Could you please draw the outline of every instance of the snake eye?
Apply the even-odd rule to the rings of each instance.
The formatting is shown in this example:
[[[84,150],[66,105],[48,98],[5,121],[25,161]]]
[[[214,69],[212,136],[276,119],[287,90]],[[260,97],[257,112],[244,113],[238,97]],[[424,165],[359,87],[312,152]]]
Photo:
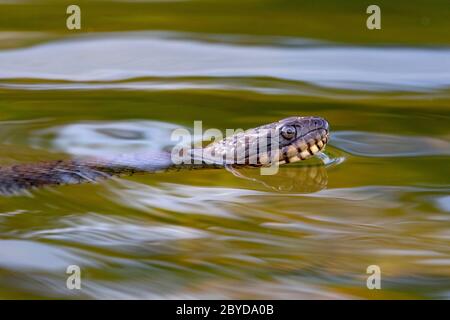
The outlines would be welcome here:
[[[286,139],[291,139],[295,137],[296,135],[296,128],[294,126],[288,125],[281,128],[281,135]]]

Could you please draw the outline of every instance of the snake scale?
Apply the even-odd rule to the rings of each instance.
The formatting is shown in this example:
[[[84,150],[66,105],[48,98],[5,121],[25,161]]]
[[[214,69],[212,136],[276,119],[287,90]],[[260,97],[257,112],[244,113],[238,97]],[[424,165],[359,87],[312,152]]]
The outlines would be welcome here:
[[[325,119],[318,117],[290,117],[269,124],[237,133],[222,140],[212,143],[201,149],[189,149],[184,156],[185,161],[181,163],[174,163],[172,153],[159,151],[151,151],[100,158],[72,159],[13,165],[0,167],[0,194],[6,195],[17,193],[23,190],[46,186],[72,184],[96,181],[103,178],[140,172],[158,172],[176,169],[200,169],[232,167],[265,167],[275,164],[279,165],[308,159],[324,149],[329,139],[329,125]]]

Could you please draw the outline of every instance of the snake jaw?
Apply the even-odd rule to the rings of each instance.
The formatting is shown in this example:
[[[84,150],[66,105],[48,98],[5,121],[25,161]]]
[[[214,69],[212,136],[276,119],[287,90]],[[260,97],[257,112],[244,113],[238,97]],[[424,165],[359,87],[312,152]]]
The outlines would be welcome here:
[[[282,148],[282,151],[279,157],[279,164],[291,163],[300,161],[308,159],[312,157],[324,149],[329,140],[329,134],[328,130],[324,129],[318,129],[309,133],[304,137],[298,139],[290,145]]]

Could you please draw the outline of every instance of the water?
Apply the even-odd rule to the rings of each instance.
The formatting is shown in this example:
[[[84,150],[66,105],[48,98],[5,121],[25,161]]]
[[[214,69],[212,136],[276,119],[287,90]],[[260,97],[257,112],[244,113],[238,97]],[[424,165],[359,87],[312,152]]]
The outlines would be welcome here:
[[[44,189],[13,197],[0,197],[0,298],[326,298],[450,298],[450,181],[449,156],[450,50],[436,28],[428,44],[422,32],[416,34],[417,43],[404,43],[411,38],[409,29],[397,38],[388,30],[382,45],[362,42],[359,31],[352,31],[350,41],[344,34],[351,26],[350,21],[330,39],[319,32],[303,35],[270,26],[257,31],[241,23],[242,33],[212,24],[205,15],[198,18],[200,30],[183,19],[177,27],[138,25],[137,13],[132,9],[118,18],[125,31],[100,28],[85,34],[61,34],[42,17],[34,18],[45,28],[39,33],[14,21],[14,34],[5,26],[2,35],[7,40],[0,51],[0,165],[13,163],[146,150],[170,150],[172,129],[181,127],[191,129],[195,120],[203,120],[203,128],[249,128],[294,115],[318,115],[328,119],[333,133],[326,154],[332,164],[324,166],[317,159],[281,167],[277,176],[260,176],[257,170],[243,169],[244,180],[224,170],[185,171],[127,177],[99,183]],[[82,291],[66,289],[66,267],[78,264],[82,270]],[[382,272],[382,290],[367,290],[367,266],[379,265]],[[166,6],[195,8],[201,4],[195,1],[166,4],[132,4],[164,11]],[[242,5],[258,12],[267,10],[249,0]],[[17,3],[10,12],[13,16],[29,4]],[[291,23],[288,6],[278,13]],[[433,13],[426,13],[436,22],[437,4]]]

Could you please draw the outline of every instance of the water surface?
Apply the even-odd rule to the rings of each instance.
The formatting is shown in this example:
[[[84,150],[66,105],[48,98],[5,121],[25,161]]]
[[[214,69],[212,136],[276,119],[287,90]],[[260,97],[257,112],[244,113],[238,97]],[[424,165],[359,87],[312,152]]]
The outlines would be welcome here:
[[[4,31],[4,38],[16,40],[0,50],[0,165],[73,157],[148,150],[169,150],[173,143],[169,135],[174,128],[193,128],[193,120],[202,120],[204,128],[249,128],[293,115],[319,115],[330,121],[332,136],[326,154],[337,162],[327,167],[317,160],[283,166],[277,176],[260,176],[257,170],[243,170],[248,179],[241,179],[224,170],[203,170],[140,175],[91,184],[44,189],[9,197],[0,197],[0,298],[142,298],[146,299],[223,298],[318,298],[330,299],[363,298],[449,298],[450,286],[450,157],[450,49],[436,30],[431,47],[418,32],[416,43],[407,43],[388,30],[383,41],[366,44],[355,30],[354,41],[343,42],[343,31],[336,31],[336,42],[311,27],[303,36],[276,26],[255,30],[241,23],[241,32],[212,24],[208,17],[199,18],[199,25],[212,27],[201,32],[184,20],[169,32],[142,25],[133,10],[122,15],[135,22],[118,33],[117,26],[98,28],[82,35],[54,34],[55,29],[41,18],[42,34],[16,22],[14,36]],[[73,291],[66,289],[66,269],[71,264],[82,268],[82,290]],[[367,266],[379,265],[382,272],[382,290],[367,290]],[[264,8],[249,1],[244,3],[260,13]],[[291,22],[288,8],[276,13]],[[178,5],[197,9],[198,1]],[[396,26],[411,39],[407,29]]]

